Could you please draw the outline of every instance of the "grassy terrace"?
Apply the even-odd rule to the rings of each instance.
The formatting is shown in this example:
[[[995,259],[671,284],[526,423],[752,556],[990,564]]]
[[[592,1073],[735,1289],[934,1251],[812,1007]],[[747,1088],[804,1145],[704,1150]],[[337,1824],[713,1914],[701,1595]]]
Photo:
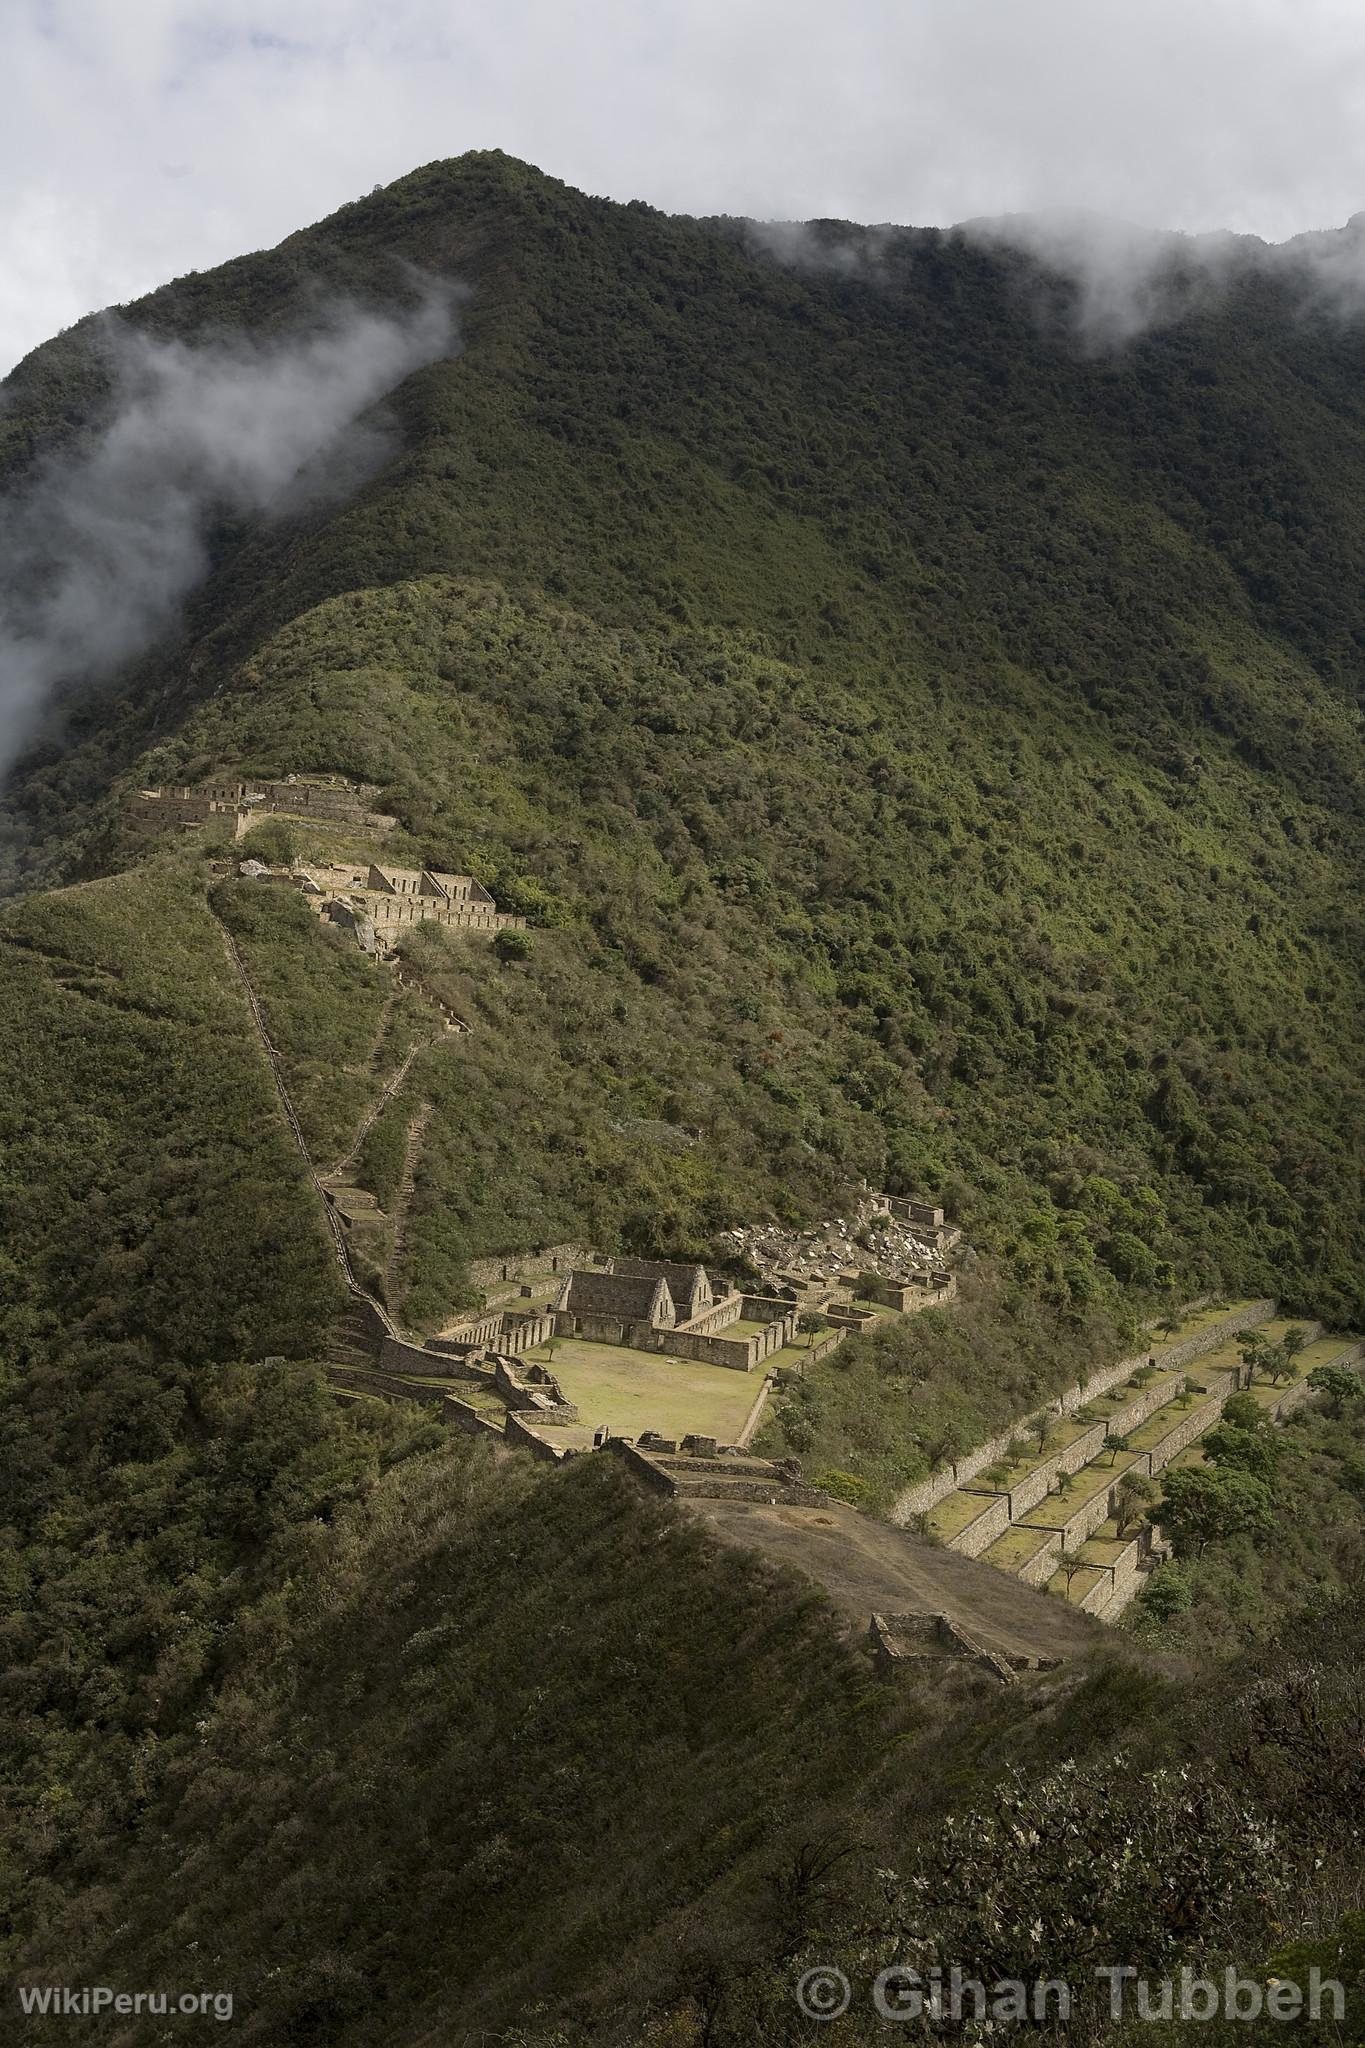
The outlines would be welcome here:
[[[1271,1409],[1288,1390],[1301,1382],[1319,1366],[1333,1362],[1352,1349],[1358,1340],[1354,1336],[1336,1334],[1323,1337],[1306,1346],[1294,1360],[1294,1371],[1290,1377],[1273,1384],[1260,1377],[1249,1391],[1261,1405]]]
[[[1144,1388],[1169,1388],[1171,1398],[1128,1438],[1133,1451],[1141,1451],[1160,1441],[1183,1412],[1172,1405],[1188,1371],[1196,1379],[1205,1370],[1238,1363],[1240,1335],[1195,1361],[1191,1368],[1164,1368],[1138,1386],[1135,1375],[1053,1424],[1045,1448],[1004,1463],[1004,1473],[997,1485],[979,1476],[945,1497],[928,1514],[928,1528],[945,1541],[950,1541],[975,1519],[992,1497],[1009,1491],[1096,1425],[1117,1415]],[[1102,1452],[1082,1473],[1064,1499],[1069,1513],[1110,1483],[1133,1461],[1120,1454],[1111,1464],[1108,1453]],[[1243,1303],[1235,1302],[1205,1309],[1185,1319],[1177,1332],[1150,1345],[1150,1354],[1159,1361],[1173,1346],[1214,1325]],[[1050,1525],[1036,1520],[1040,1513],[1053,1515],[1062,1502],[1054,1496],[1017,1520],[1016,1527],[1036,1529]],[[1291,1324],[1280,1319],[1260,1326],[1273,1343]],[[1000,1562],[998,1542],[986,1553]],[[1087,1490],[1084,1475],[1094,1475]]]
[[[1065,1574],[1059,1571],[1048,1583],[1047,1592],[1066,1598],[1074,1605],[1079,1605],[1096,1586],[1109,1576],[1105,1570],[1095,1567],[1087,1567],[1075,1572],[1068,1590]]]
[[[927,1526],[931,1532],[948,1542],[991,1506],[991,1496],[954,1491],[933,1507],[927,1516]]]
[[[578,1339],[557,1340],[552,1353],[543,1345],[523,1355],[548,1365],[589,1430],[603,1423],[615,1433],[635,1437],[648,1428],[673,1438],[692,1433],[713,1435],[725,1444],[736,1441],[763,1382],[762,1375]]]
[[[1137,1452],[1149,1451],[1162,1442],[1166,1435],[1194,1410],[1208,1403],[1210,1395],[1197,1395],[1191,1398],[1180,1397],[1160,1407],[1136,1430],[1129,1434],[1127,1440],[1131,1450]]]
[[[1054,1532],[1032,1528],[1017,1522],[983,1552],[983,1559],[1008,1572],[1017,1572],[1047,1546]]]
[[[1134,1533],[1119,1536],[1117,1525],[1111,1518],[1080,1546],[1080,1554],[1089,1564],[1113,1568],[1131,1547],[1135,1539]]]
[[[1080,1508],[1114,1485],[1123,1474],[1137,1463],[1136,1457],[1121,1455],[1110,1466],[1107,1457],[1082,1468],[1064,1494],[1050,1494],[1017,1520],[1018,1526],[1034,1528],[1057,1528]]]

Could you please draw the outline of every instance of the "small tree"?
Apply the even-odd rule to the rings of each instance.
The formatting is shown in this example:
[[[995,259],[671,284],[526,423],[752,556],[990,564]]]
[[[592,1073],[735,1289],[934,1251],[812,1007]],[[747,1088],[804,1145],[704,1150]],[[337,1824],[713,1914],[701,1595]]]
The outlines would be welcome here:
[[[1274,1485],[1278,1472],[1281,1449],[1280,1439],[1270,1430],[1240,1428],[1224,1419],[1204,1440],[1205,1457],[1219,1467],[1247,1472],[1270,1487]]]
[[[1258,1332],[1252,1332],[1244,1338],[1239,1345],[1239,1357],[1247,1369],[1248,1386],[1253,1385],[1258,1371],[1266,1368],[1267,1340]]]
[[[1338,1364],[1328,1363],[1316,1367],[1309,1375],[1308,1384],[1317,1393],[1325,1397],[1329,1411],[1333,1417],[1340,1419],[1350,1407],[1365,1395],[1365,1384],[1357,1373]]]
[[[1223,1406],[1221,1421],[1241,1430],[1267,1431],[1271,1425],[1267,1411],[1249,1392],[1241,1391],[1231,1396]]]
[[[1109,1433],[1104,1438],[1103,1449],[1109,1453],[1109,1463],[1111,1467],[1115,1464],[1118,1455],[1129,1450],[1129,1440],[1127,1436],[1121,1434]]]
[[[1053,1429],[1053,1416],[1046,1409],[1028,1420],[1027,1427],[1033,1438],[1040,1454],[1046,1450]]]
[[[1086,1568],[1086,1562],[1079,1550],[1063,1547],[1057,1552],[1055,1561],[1058,1569],[1065,1577],[1065,1591],[1069,1599],[1073,1580],[1078,1572]]]
[[[514,928],[504,928],[496,933],[493,950],[504,965],[527,960],[533,952],[533,942],[528,932]]]
[[[798,1319],[797,1328],[799,1333],[805,1335],[810,1342],[827,1327],[826,1318],[817,1312],[809,1311],[801,1314]]]
[[[1151,1480],[1135,1472],[1125,1473],[1114,1490],[1113,1510],[1115,1525],[1120,1537],[1124,1535],[1131,1524],[1142,1519],[1145,1508],[1155,1499],[1156,1490]]]

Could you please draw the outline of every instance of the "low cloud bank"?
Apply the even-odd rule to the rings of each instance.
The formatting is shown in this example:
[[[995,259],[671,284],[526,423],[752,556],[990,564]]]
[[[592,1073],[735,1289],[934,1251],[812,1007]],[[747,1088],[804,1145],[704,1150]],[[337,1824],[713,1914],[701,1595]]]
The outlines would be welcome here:
[[[216,521],[233,516],[275,517],[350,490],[382,460],[389,433],[371,409],[416,369],[457,350],[454,294],[430,289],[413,309],[388,314],[336,303],[303,333],[258,342],[244,335],[195,345],[155,339],[111,321],[100,332],[113,377],[111,414],[93,438],[53,456],[0,505],[0,776],[6,774],[64,685],[109,676],[170,628],[183,601],[209,572],[209,536]]]
[[[1040,291],[1037,311],[1044,324],[1060,323],[1087,351],[1109,352],[1214,304],[1238,281],[1258,277],[1281,291],[1300,313],[1351,321],[1365,319],[1365,213],[1357,214],[1342,229],[1303,234],[1281,244],[1223,231],[1195,235],[1154,230],[1082,209],[972,219],[944,232],[980,248],[1018,253],[1067,289],[1064,300]],[[863,228],[845,222],[744,222],[742,240],[751,253],[796,271],[894,287],[912,277],[923,231],[887,226]]]

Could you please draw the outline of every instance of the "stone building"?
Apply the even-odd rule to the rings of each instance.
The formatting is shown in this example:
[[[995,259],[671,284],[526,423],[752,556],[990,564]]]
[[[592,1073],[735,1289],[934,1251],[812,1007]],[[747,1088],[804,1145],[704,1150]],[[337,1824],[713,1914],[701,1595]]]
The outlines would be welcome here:
[[[341,776],[328,776],[245,781],[232,776],[219,776],[194,785],[172,785],[143,789],[127,803],[124,822],[139,836],[152,836],[169,828],[196,829],[210,823],[229,825],[236,840],[261,816],[281,814],[353,826],[380,837],[394,828],[397,819],[372,808],[379,791],[378,785],[352,784]]]
[[[614,1261],[611,1270],[574,1268],[562,1282],[551,1308],[556,1336],[613,1344],[749,1372],[794,1338],[799,1311],[792,1302],[729,1291],[717,1298],[704,1268],[686,1264],[623,1258]],[[740,1322],[750,1325],[740,1334],[726,1334]]]
[[[702,1266],[696,1265],[622,1257],[613,1260],[612,1270],[615,1275],[660,1279],[666,1282],[677,1312],[676,1319],[679,1324],[692,1322],[713,1308],[716,1300],[709,1277]]]
[[[564,1280],[553,1305],[557,1329],[563,1334],[593,1335],[604,1325],[623,1326],[644,1332],[675,1329],[680,1317],[667,1281],[660,1275],[574,1269]]]
[[[380,950],[389,951],[401,931],[413,924],[429,922],[464,931],[493,931],[526,926],[523,917],[500,912],[488,890],[471,876],[424,869],[411,870],[371,862],[363,873],[346,866],[315,863],[295,869],[297,881],[318,913],[337,920],[339,906],[370,922]]]

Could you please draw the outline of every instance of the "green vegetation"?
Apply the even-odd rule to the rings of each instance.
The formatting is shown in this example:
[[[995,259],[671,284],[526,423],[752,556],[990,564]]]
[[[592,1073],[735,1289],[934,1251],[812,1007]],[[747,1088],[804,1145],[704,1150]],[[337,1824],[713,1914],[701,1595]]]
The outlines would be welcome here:
[[[1359,743],[1345,699],[1359,667],[1344,593],[1360,585],[1365,533],[1349,464],[1365,446],[1357,335],[1296,318],[1263,286],[1113,358],[1079,358],[1036,324],[1018,262],[934,233],[891,238],[876,277],[781,268],[750,253],[739,229],[595,202],[494,155],[428,168],[277,250],[158,293],[132,316],[178,334],[238,319],[270,332],[289,324],[302,276],[367,292],[392,258],[457,270],[473,287],[465,352],[416,376],[394,400],[408,443],[352,503],[298,526],[226,535],[173,678],[154,654],[25,766],[10,797],[24,873],[102,860],[113,790],[218,764],[368,775],[404,823],[393,850],[469,866],[558,940],[501,975],[541,1080],[596,1066],[554,1206],[588,1218],[612,1172],[595,1127],[651,1119],[700,1136],[691,1151],[641,1161],[626,1211],[660,1196],[659,1249],[705,1249],[716,1228],[768,1206],[811,1215],[852,1179],[937,1192],[1022,1283],[1070,1313],[1128,1290],[1265,1289],[1349,1324],[1359,1305],[1360,1216],[1346,1133],[1360,1121],[1356,939],[1341,912],[1357,862]],[[12,472],[91,401],[78,328],[11,379],[0,453]],[[454,1304],[479,1220],[471,1215],[416,1244],[413,1292],[429,1316]],[[499,1102],[510,1179],[525,1180],[548,1136]],[[475,1205],[512,1247],[531,1224],[494,1192]],[[495,1129],[489,1103],[475,1104],[474,1143]],[[445,1174],[437,1107],[430,1186]]]
[[[886,237],[877,273],[777,267],[731,222],[693,223],[586,198],[501,157],[424,169],[275,250],[157,292],[129,317],[160,335],[286,331],[328,286],[384,300],[415,265],[467,280],[466,347],[396,392],[391,459],[349,502],[221,528],[181,632],[95,695],[77,685],[5,794],[0,996],[0,1462],[5,1961],[48,1980],[232,1985],[248,2041],[332,2048],[486,2035],[523,2048],[643,2039],[674,2048],[789,2039],[795,1976],[919,1942],[999,1976],[1071,1975],[1098,1955],[1147,1964],[1350,1951],[1360,1856],[1360,1403],[1323,1356],[1271,1328],[1249,1404],[1167,1488],[1192,1553],[1155,1575],[1126,1642],[1016,1688],[964,1669],[882,1686],[815,1595],[637,1489],[609,1457],[549,1470],[368,1401],[335,1408],[311,1364],[343,1299],[335,1261],[226,950],[238,945],[321,1164],[343,1158],[414,1044],[422,1048],[346,1170],[392,1206],[418,1107],[431,1105],[393,1275],[407,1318],[430,1329],[479,1297],[470,1262],[557,1241],[706,1257],[736,1222],[828,1216],[860,1182],[940,1197],[970,1240],[959,1302],[856,1335],[780,1389],[761,1439],[872,1510],[975,1441],[1014,1428],[1029,1459],[1066,1435],[1046,1404],[1187,1294],[1266,1293],[1346,1327],[1361,1318],[1359,870],[1358,593],[1365,584],[1365,342],[1252,281],[1118,358],[1080,358],[1038,324],[1028,266],[937,233]],[[131,846],[117,822],[131,788],[235,768],[367,778],[400,821],[385,854],[473,872],[532,926],[524,943],[412,929],[405,962],[472,1029],[456,1037],[281,887],[212,878],[205,845]],[[90,428],[105,395],[84,323],[22,365],[0,410],[0,481]],[[1252,1415],[1312,1374],[1336,1410],[1292,1421],[1271,1484]],[[284,819],[255,828],[251,851],[367,853],[356,836]],[[1140,1481],[1119,1472],[1119,1530],[1146,1512]],[[1083,1598],[1095,1554],[1061,1568]]]
[[[1179,1504],[1171,1524],[1179,1549],[1178,1560],[1161,1566],[1123,1624],[1145,1639],[1197,1653],[1235,1654],[1240,1646],[1272,1634],[1286,1608],[1311,1593],[1337,1594],[1365,1582],[1365,1420],[1358,1402],[1340,1418],[1314,1407],[1297,1410],[1281,1428],[1268,1423],[1258,1406],[1254,1423],[1241,1395],[1229,1403],[1218,1429],[1204,1440],[1205,1451],[1216,1454],[1207,1471],[1215,1490]],[[1240,1476],[1261,1490],[1251,1498],[1249,1523],[1231,1516],[1219,1526],[1217,1511]],[[1269,1445],[1275,1463],[1268,1475],[1254,1453],[1246,1458],[1248,1441]],[[1179,1468],[1161,1477],[1168,1500],[1188,1476]],[[1249,1495],[1242,1485],[1232,1507]]]

